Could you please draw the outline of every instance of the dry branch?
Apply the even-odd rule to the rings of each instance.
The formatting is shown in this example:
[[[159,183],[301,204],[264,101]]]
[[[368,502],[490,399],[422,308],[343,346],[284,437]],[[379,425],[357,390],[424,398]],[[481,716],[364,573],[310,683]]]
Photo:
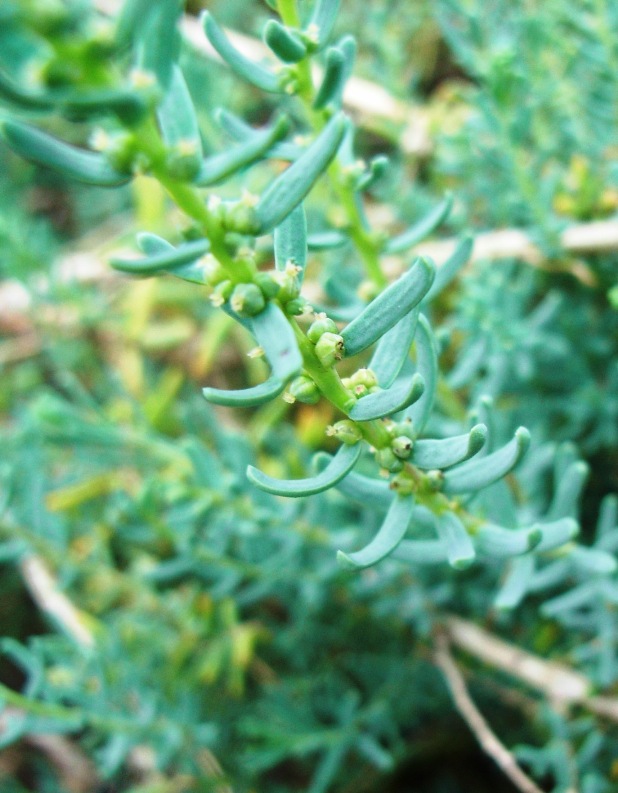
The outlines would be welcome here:
[[[442,671],[450,691],[455,706],[470,728],[482,748],[496,763],[503,772],[522,793],[544,793],[541,789],[526,775],[518,764],[514,756],[499,739],[480,712],[469,694],[465,681],[450,652],[448,641],[445,635],[441,635],[437,638],[434,658],[437,665]]]
[[[504,672],[543,694],[554,706],[561,708],[578,705],[597,715],[618,723],[618,698],[613,697],[591,696],[594,686],[593,682],[584,675],[563,664],[543,659],[495,636],[488,631],[471,622],[457,617],[449,617],[444,624],[451,643],[492,667]]]

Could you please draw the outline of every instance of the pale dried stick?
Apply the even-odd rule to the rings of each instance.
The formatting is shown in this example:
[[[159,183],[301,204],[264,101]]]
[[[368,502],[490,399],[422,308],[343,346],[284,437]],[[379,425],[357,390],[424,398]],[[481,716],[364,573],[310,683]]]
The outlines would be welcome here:
[[[469,693],[464,679],[450,652],[447,637],[443,634],[437,637],[434,658],[437,665],[442,671],[450,691],[454,703],[458,711],[470,728],[482,748],[496,763],[503,772],[522,793],[544,793],[524,772],[518,764],[514,756],[498,738],[476,706]]]
[[[452,616],[445,621],[444,626],[451,643],[489,665],[512,676],[545,695],[555,707],[560,708],[577,705],[611,721],[618,722],[618,698],[613,697],[591,696],[590,692],[594,689],[594,683],[584,675],[563,664],[543,659],[500,639],[472,622]]]

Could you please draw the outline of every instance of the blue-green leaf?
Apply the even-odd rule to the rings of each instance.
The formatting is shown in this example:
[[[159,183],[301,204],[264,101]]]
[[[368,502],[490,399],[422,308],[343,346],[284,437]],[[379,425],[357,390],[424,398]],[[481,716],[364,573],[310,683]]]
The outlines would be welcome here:
[[[161,244],[159,252],[142,259],[123,259],[115,258],[110,261],[112,267],[123,272],[138,275],[153,275],[165,271],[172,271],[184,265],[193,263],[207,252],[210,247],[209,241],[204,239],[185,243],[176,248],[170,245],[166,251]],[[155,250],[154,235],[140,235],[140,243],[151,250]],[[158,238],[161,243],[166,242]],[[198,283],[204,283],[203,279]],[[199,277],[196,272],[195,277]]]
[[[420,433],[430,417],[433,407],[437,387],[438,373],[438,367],[437,352],[433,334],[428,321],[423,314],[420,314],[415,335],[416,359],[417,372],[421,375],[425,383],[425,390],[420,399],[405,410],[404,417],[411,419],[416,433]]]
[[[407,272],[388,287],[369,304],[341,333],[344,340],[346,356],[352,356],[364,350],[380,338],[416,306],[422,299],[430,287],[435,274],[435,266],[428,260],[419,256]]]
[[[313,105],[314,109],[321,109],[325,107],[330,103],[337,103],[342,94],[345,71],[345,57],[343,52],[337,47],[332,47],[327,50],[325,67],[320,86],[316,94]]]
[[[580,459],[570,464],[562,476],[554,493],[552,501],[546,516],[548,520],[556,519],[577,514],[578,510],[578,504],[581,494],[589,473],[589,466]]]
[[[439,295],[453,280],[457,274],[470,258],[474,242],[472,237],[465,237],[460,243],[452,254],[436,271],[436,276],[433,283],[424,300],[429,302]]]
[[[514,438],[502,448],[484,457],[466,462],[459,466],[444,473],[443,491],[448,494],[462,493],[481,489],[499,480],[514,468],[528,449],[530,438],[528,430],[521,426],[516,432]]]
[[[385,510],[389,508],[394,498],[394,493],[389,487],[387,483],[355,472],[351,472],[336,484],[336,489],[353,500],[364,505]],[[323,452],[318,452],[314,458],[314,463],[318,471],[322,470],[333,457]]]
[[[446,512],[438,516],[437,521],[437,529],[439,537],[446,545],[449,564],[456,569],[464,569],[472,564],[476,555],[472,541],[465,527],[458,517],[453,512]]]
[[[483,447],[487,438],[487,429],[485,425],[479,424],[473,427],[468,434],[461,435],[450,438],[437,440],[428,439],[418,440],[414,442],[412,453],[410,460],[414,465],[422,469],[441,469],[458,464],[476,455]]]
[[[423,393],[425,385],[421,375],[417,373],[408,378],[403,378],[395,382],[389,389],[382,389],[361,398],[349,409],[348,416],[357,421],[365,421],[385,417],[401,411],[420,398]]]
[[[270,401],[282,393],[286,384],[275,377],[271,377],[263,383],[249,388],[237,390],[224,390],[207,387],[202,390],[204,396],[210,403],[232,407],[251,407],[260,405]]]
[[[452,195],[448,195],[442,202],[417,223],[401,234],[395,237],[388,242],[385,247],[386,252],[390,254],[400,253],[412,247],[429,235],[432,231],[444,221],[451,211],[453,203],[453,199]]]
[[[307,48],[298,34],[284,26],[276,20],[270,19],[266,24],[263,30],[263,40],[270,48],[279,59],[286,63],[295,63],[303,59],[307,53]]]
[[[204,11],[202,15],[202,23],[206,36],[213,47],[227,65],[239,76],[262,90],[267,92],[278,93],[282,91],[281,82],[278,75],[266,68],[250,60],[236,49],[208,11]]]
[[[282,381],[286,382],[301,371],[303,363],[303,359],[298,347],[290,321],[276,303],[269,302],[264,310],[250,320],[252,331],[258,343],[262,348],[271,367],[273,377]]]
[[[336,154],[345,130],[346,124],[345,116],[339,113],[331,119],[317,137],[307,148],[300,157],[269,185],[261,196],[255,208],[255,213],[257,220],[257,233],[264,234],[280,224],[305,197]]]
[[[301,269],[297,279],[301,284],[307,260],[307,230],[306,217],[302,202],[294,209],[280,225],[274,229],[274,248],[276,269],[283,272],[290,262]]]
[[[354,445],[342,445],[326,467],[314,477],[295,480],[282,480],[273,478],[250,465],[247,470],[248,479],[261,489],[272,494],[290,497],[298,497],[316,494],[334,486],[350,472],[360,457],[362,444],[358,443]]]
[[[285,116],[279,116],[271,127],[261,130],[251,130],[251,134],[238,146],[211,156],[204,160],[195,181],[198,186],[205,186],[217,183],[235,173],[263,158],[276,142],[282,139],[289,129],[289,122]]]
[[[178,28],[178,22],[183,10],[182,0],[158,0],[158,2],[150,4],[146,18],[141,21],[139,28],[140,55],[139,64],[140,68],[155,75],[159,84],[167,91],[171,81],[174,65],[178,58],[180,47],[180,32]]]
[[[332,230],[330,231],[316,232],[309,234],[307,242],[309,250],[317,251],[328,250],[341,247],[349,242],[349,238],[341,232]]]
[[[542,539],[536,549],[538,551],[548,551],[560,547],[575,538],[579,532],[579,526],[576,520],[570,517],[563,517],[556,520],[535,524],[534,528],[538,528],[542,533]]]
[[[202,151],[200,132],[194,104],[190,94],[181,68],[174,64],[172,69],[169,87],[157,108],[157,115],[163,139],[168,146],[175,146],[180,143],[189,142],[194,145],[196,158],[201,159]]]
[[[389,388],[400,373],[403,366],[408,357],[416,329],[419,313],[418,306],[409,312],[380,338],[368,366],[376,375],[379,383],[383,388]]]
[[[110,164],[103,154],[83,150],[61,141],[37,129],[17,121],[0,119],[0,135],[15,152],[26,159],[54,170],[72,179],[94,185],[109,187],[114,187],[127,183],[130,177],[115,170]]]
[[[512,560],[506,577],[501,587],[494,600],[494,608],[505,611],[514,609],[519,605],[525,596],[528,590],[528,586],[535,570],[535,556],[528,554],[516,558]]]
[[[309,22],[309,27],[315,30],[319,48],[323,48],[330,38],[336,19],[338,13],[341,0],[316,0],[311,18]]]
[[[446,543],[441,540],[402,540],[398,547],[392,552],[392,557],[401,561],[409,563],[425,565],[433,565],[447,562],[448,558],[448,549]]]
[[[340,550],[337,553],[337,560],[341,567],[354,570],[366,568],[375,564],[393,552],[404,536],[410,523],[415,502],[412,495],[395,497],[376,536],[362,549],[356,552],[346,553]]]
[[[473,539],[477,550],[487,556],[501,558],[520,555],[528,552],[541,543],[543,537],[542,532],[538,526],[527,528],[510,530],[491,524],[483,524]]]

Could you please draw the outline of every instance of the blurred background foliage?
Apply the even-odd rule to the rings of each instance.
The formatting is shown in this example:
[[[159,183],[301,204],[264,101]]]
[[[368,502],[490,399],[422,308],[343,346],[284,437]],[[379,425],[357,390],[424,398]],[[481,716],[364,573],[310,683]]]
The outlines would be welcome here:
[[[482,754],[453,710],[429,651],[431,630],[439,615],[452,612],[484,623],[534,652],[579,664],[597,685],[614,692],[618,679],[616,616],[606,603],[587,626],[555,610],[542,617],[537,594],[511,616],[490,610],[501,572],[487,565],[463,573],[388,562],[358,578],[340,572],[333,553],[361,526],[369,532],[379,521],[370,504],[355,507],[335,493],[286,503],[246,486],[243,471],[257,455],[281,475],[299,476],[332,417],[305,407],[273,406],[235,415],[211,409],[199,396],[200,386],[259,382],[262,363],[246,358],[250,340],[211,309],[200,288],[175,280],[129,281],[88,263],[127,243],[136,229],[178,229],[178,219],[150,179],[113,193],[66,183],[2,150],[0,154],[0,315],[1,499],[0,537],[2,634],[1,681],[49,704],[48,710],[14,713],[1,740],[22,736],[0,755],[0,780],[6,793],[80,791],[104,793],[180,793],[184,791],[388,793],[512,790]],[[442,332],[444,384],[441,421],[460,419],[462,407],[489,394],[497,408],[496,437],[504,437],[521,422],[532,428],[536,449],[521,475],[536,515],[548,506],[549,452],[564,440],[574,441],[592,471],[580,514],[584,536],[592,540],[603,497],[618,487],[618,315],[608,296],[617,281],[617,252],[572,256],[559,246],[559,233],[570,224],[615,217],[617,209],[618,6],[606,0],[495,0],[369,0],[344,3],[336,31],[358,38],[357,74],[382,85],[427,126],[430,148],[418,154],[398,150],[399,123],[362,133],[360,154],[389,153],[392,165],[367,198],[371,211],[391,205],[393,227],[415,221],[449,189],[456,195],[455,209],[441,235],[514,227],[525,229],[545,254],[540,268],[513,258],[475,262],[434,307]],[[471,685],[481,710],[549,790],[604,793],[618,786],[618,734],[582,712],[569,719],[500,676],[470,661]],[[0,64],[16,75],[34,67],[48,84],[79,83],[102,35],[85,2],[5,0],[0,11]],[[200,102],[206,146],[218,135],[209,110],[225,96],[228,107],[256,123],[271,115],[268,100],[187,49],[184,56],[189,86]],[[45,558],[98,643],[94,653],[39,613],[22,582],[22,559],[32,551]],[[254,36],[270,13],[266,2],[190,2],[192,14],[207,6],[223,24]],[[83,786],[33,734],[70,735],[86,771]],[[214,777],[211,751],[220,759],[230,783]],[[85,260],[88,277],[74,277]],[[59,25],[67,7],[72,24]]]

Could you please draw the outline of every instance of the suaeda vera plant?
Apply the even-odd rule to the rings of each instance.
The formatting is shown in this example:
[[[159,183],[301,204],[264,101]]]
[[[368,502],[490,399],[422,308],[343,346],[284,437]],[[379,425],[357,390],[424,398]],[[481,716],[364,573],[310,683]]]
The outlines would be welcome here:
[[[265,357],[270,373],[262,383],[238,390],[204,387],[204,399],[216,406],[253,409],[275,401],[330,406],[335,416],[323,444],[335,453],[317,452],[312,471],[302,478],[280,479],[251,464],[246,471],[250,483],[268,494],[290,498],[311,497],[332,489],[380,514],[380,527],[364,546],[341,547],[336,557],[342,569],[359,571],[391,558],[407,565],[469,567],[476,561],[506,571],[494,605],[511,610],[530,595],[576,580],[576,589],[546,601],[545,612],[567,625],[578,623],[580,605],[589,608],[600,631],[607,631],[606,605],[615,601],[615,513],[612,501],[606,502],[596,548],[576,544],[578,500],[587,470],[570,449],[560,451],[555,464],[555,497],[545,509],[529,510],[529,521],[522,522],[507,482],[529,448],[529,432],[521,426],[502,444],[491,399],[476,393],[468,419],[460,409],[445,417],[453,387],[468,383],[461,370],[444,379],[439,360],[443,338],[434,331],[431,303],[450,284],[469,257],[472,241],[465,236],[450,259],[441,266],[409,252],[446,219],[454,202],[449,195],[414,226],[391,237],[371,225],[365,210],[365,194],[385,169],[384,157],[366,163],[355,156],[355,123],[343,110],[344,88],[353,68],[355,45],[353,37],[332,38],[339,2],[319,0],[302,16],[293,0],[278,0],[262,35],[271,56],[266,64],[254,62],[237,50],[209,12],[202,15],[203,34],[233,74],[274,98],[280,110],[267,127],[256,129],[223,108],[215,118],[232,143],[227,149],[208,153],[180,61],[179,0],[128,0],[113,30],[95,42],[101,54],[96,69],[67,70],[68,77],[59,81],[49,63],[36,87],[19,75],[0,72],[0,92],[5,108],[0,119],[1,137],[16,154],[86,184],[115,188],[144,173],[158,181],[188,220],[181,242],[173,243],[150,232],[138,235],[141,258],[116,258],[111,262],[118,271],[140,278],[168,274],[201,286],[213,307],[225,312],[254,338],[252,355]],[[88,122],[92,133],[88,150],[69,144],[39,128],[38,116]],[[329,256],[330,280],[320,295],[304,287],[305,270]],[[327,211],[314,212],[311,199],[317,193],[326,198]],[[385,259],[396,260],[399,277],[388,279]],[[82,66],[90,58],[87,48],[73,53]],[[595,641],[581,653],[596,659]],[[238,175],[245,175],[250,188],[238,188]],[[349,287],[359,269],[362,282]],[[255,190],[266,171],[267,185]]]
[[[448,198],[417,225],[390,239],[370,226],[363,208],[363,193],[384,167],[381,157],[367,164],[354,157],[354,123],[342,111],[343,90],[353,67],[355,44],[349,35],[330,44],[338,3],[319,1],[302,21],[294,3],[277,3],[281,21],[269,20],[262,35],[274,58],[270,65],[253,62],[237,51],[209,12],[202,14],[203,33],[231,70],[263,91],[296,99],[293,113],[303,121],[303,139],[286,137],[292,123],[286,114],[278,116],[269,128],[255,130],[223,110],[218,118],[239,142],[228,149],[205,157],[195,108],[179,64],[178,0],[152,5],[136,0],[125,4],[109,47],[130,64],[127,78],[106,63],[92,86],[33,89],[2,73],[0,86],[7,108],[0,123],[3,140],[18,154],[76,180],[110,188],[128,182],[136,172],[156,178],[188,218],[187,240],[175,246],[150,232],[137,238],[144,257],[111,261],[116,269],[139,277],[168,273],[206,287],[213,303],[249,330],[269,364],[270,376],[259,385],[237,391],[204,388],[204,397],[213,404],[251,408],[279,398],[313,404],[325,399],[343,416],[327,430],[340,444],[334,456],[317,455],[314,474],[298,480],[279,480],[250,465],[246,475],[257,488],[286,497],[309,496],[335,486],[353,498],[372,500],[386,511],[382,527],[363,549],[339,551],[340,564],[354,570],[373,565],[389,555],[466,567],[478,556],[503,559],[533,551],[550,552],[572,541],[579,528],[572,517],[560,517],[514,529],[494,524],[467,506],[472,495],[507,476],[527,451],[530,433],[521,426],[508,443],[488,453],[488,426],[478,422],[465,433],[436,439],[423,436],[434,406],[439,377],[437,346],[427,307],[466,262],[471,242],[465,238],[451,259],[438,269],[428,258],[414,258],[390,285],[381,264],[382,256],[401,256],[447,217],[452,201]],[[366,279],[360,292],[372,298],[314,311],[301,292],[309,251],[345,246],[346,255],[362,261]],[[79,149],[22,120],[19,115],[52,113],[79,120],[109,119],[107,128],[92,135],[92,150]],[[265,157],[290,163],[257,194],[244,190],[238,199],[222,198],[220,184]],[[316,233],[308,225],[303,203],[319,180],[328,181],[340,213],[338,227]],[[266,235],[272,235],[274,268],[264,269]],[[434,539],[415,539],[417,528],[430,526]],[[350,359],[358,366],[342,378],[337,368]],[[316,82],[310,64],[321,63],[321,74]],[[381,475],[368,476],[357,469],[371,467]]]

